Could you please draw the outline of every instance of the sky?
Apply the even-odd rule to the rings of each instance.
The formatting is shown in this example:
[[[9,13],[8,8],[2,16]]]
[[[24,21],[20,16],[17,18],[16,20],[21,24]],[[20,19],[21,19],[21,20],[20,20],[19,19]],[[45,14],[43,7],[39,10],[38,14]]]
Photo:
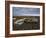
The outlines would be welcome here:
[[[13,16],[39,16],[40,14],[40,8],[32,8],[20,7],[14,7],[12,8]]]

